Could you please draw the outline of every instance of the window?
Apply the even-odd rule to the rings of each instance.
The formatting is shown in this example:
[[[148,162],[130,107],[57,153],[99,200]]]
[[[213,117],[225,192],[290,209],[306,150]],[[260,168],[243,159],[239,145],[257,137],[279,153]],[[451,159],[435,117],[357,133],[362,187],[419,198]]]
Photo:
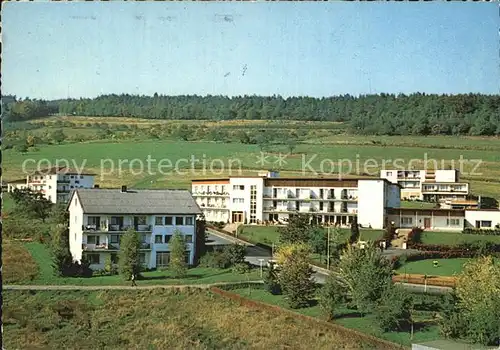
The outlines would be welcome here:
[[[51,200],[51,196],[49,194],[48,198],[49,202]]]
[[[163,217],[159,216],[156,216],[155,219],[155,225],[163,225]]]
[[[401,220],[401,224],[404,225],[411,225],[413,221],[411,217],[402,217]]]
[[[113,243],[111,244],[116,243],[114,244],[120,243],[120,236],[118,235],[111,235],[110,238],[110,243]]]
[[[170,226],[173,225],[173,217],[171,216],[166,216],[165,219],[165,224],[166,226]]]
[[[87,237],[87,244],[94,244],[99,245],[99,236],[95,235],[90,235],[88,236]]]
[[[116,253],[111,253],[111,263],[114,264],[118,264],[118,254]]]
[[[163,242],[168,243],[169,243],[170,239],[171,239],[172,235],[166,235],[165,237],[165,241]]]
[[[141,243],[148,243],[147,239],[147,235],[145,234],[141,234],[140,239]]]
[[[136,216],[138,217],[134,217],[134,220],[137,225],[146,225],[146,220],[147,222],[146,216]]]
[[[157,244],[161,244],[162,242],[162,235],[155,235],[155,243]]]
[[[185,242],[188,243],[192,243],[193,237],[193,235],[185,235]]]
[[[179,217],[179,216],[175,218],[175,223],[178,227],[179,226],[184,224],[184,217]]]
[[[146,253],[140,253],[139,256],[139,263],[142,265],[147,265],[146,262]]]
[[[157,252],[156,255],[156,267],[159,268],[168,266],[169,261],[170,257],[170,253],[168,252]]]
[[[92,264],[100,264],[100,254],[87,254],[86,256],[89,263]]]
[[[78,200],[79,199],[75,198],[75,206],[79,205],[78,204]]]
[[[190,263],[190,252],[188,249],[185,253],[185,263],[188,264]]]
[[[79,180],[75,180],[75,183],[78,184],[79,184]]]
[[[233,190],[244,190],[244,185],[233,185]]]
[[[80,179],[83,179],[85,177],[82,175],[80,175]]]
[[[481,227],[486,227],[491,228],[492,226],[492,221],[481,221]]]
[[[51,186],[49,184],[48,188],[51,189]]]
[[[189,216],[185,218],[185,225],[190,226],[194,225],[193,224],[193,217],[192,217]]]
[[[244,203],[244,199],[242,198],[233,198],[233,203],[238,204],[236,203],[242,204],[240,203]]]
[[[386,174],[388,176],[392,176],[392,171],[387,171]]]
[[[447,225],[450,226],[459,226],[460,222],[460,220],[458,219],[447,219]]]

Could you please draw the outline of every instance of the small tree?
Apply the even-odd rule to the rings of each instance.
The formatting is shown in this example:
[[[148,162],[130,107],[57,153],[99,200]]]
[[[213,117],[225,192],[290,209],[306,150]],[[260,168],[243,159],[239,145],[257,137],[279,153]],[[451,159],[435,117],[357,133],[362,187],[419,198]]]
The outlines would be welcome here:
[[[310,215],[303,214],[299,214],[291,217],[289,219],[288,225],[278,229],[280,237],[280,242],[287,243],[303,243],[308,242],[311,236],[311,231],[318,227],[312,223]]]
[[[293,153],[297,146],[297,140],[294,138],[290,138],[286,141],[286,145],[288,149],[290,154],[294,154]]]
[[[181,278],[185,276],[187,272],[186,259],[186,244],[183,236],[179,231],[175,231],[170,241],[170,258],[169,269],[172,271],[175,278]]]
[[[141,270],[140,258],[139,257],[139,252],[141,245],[141,241],[138,233],[134,229],[129,229],[123,236],[120,243],[119,260],[119,271],[125,280],[130,280],[133,275],[138,276]]]
[[[223,251],[224,257],[227,261],[228,266],[233,266],[244,263],[245,262],[246,248],[244,245],[236,243],[233,244],[225,246]]]
[[[357,308],[362,313],[370,312],[386,290],[392,283],[392,265],[390,261],[382,256],[381,252],[372,244],[362,249],[356,248],[348,245],[331,274],[340,287]]]
[[[351,235],[349,241],[350,244],[354,244],[354,243],[358,242],[360,236],[359,227],[358,223],[357,216],[355,216],[351,224]]]
[[[346,298],[345,292],[337,281],[334,275],[329,275],[326,279],[325,284],[320,291],[320,300],[319,304],[322,311],[328,321],[332,321],[334,319],[335,313],[338,307],[347,301]]]
[[[276,270],[272,267],[270,268],[269,268],[265,276],[264,277],[264,283],[266,287],[266,288],[270,293],[274,295],[278,295],[281,294],[281,288],[279,284],[278,277]]]
[[[62,143],[66,138],[66,136],[63,131],[62,129],[58,129],[51,133],[51,138],[53,141],[54,142],[58,144]]]
[[[413,307],[413,301],[411,295],[406,290],[399,286],[393,285],[391,287],[387,288],[381,297],[375,310],[375,315],[380,328],[384,332],[400,330],[406,329],[411,324],[411,311]]]
[[[311,279],[313,272],[309,264],[309,255],[310,251],[306,245],[297,244],[281,246],[277,254],[280,265],[280,271],[278,275],[278,280],[284,294],[291,308],[298,308],[307,306],[314,293],[315,287],[314,283]]]
[[[323,228],[319,227],[315,227],[317,228],[311,230],[310,233],[309,241],[308,242],[311,247],[313,253],[319,254],[320,255],[320,259],[321,261],[323,255],[326,255],[327,245],[327,237]]]

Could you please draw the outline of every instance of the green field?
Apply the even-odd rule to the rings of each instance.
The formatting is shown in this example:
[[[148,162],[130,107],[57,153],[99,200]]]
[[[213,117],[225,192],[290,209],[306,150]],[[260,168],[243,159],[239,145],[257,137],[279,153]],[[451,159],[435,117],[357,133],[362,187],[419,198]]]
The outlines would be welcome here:
[[[248,240],[252,242],[259,243],[263,243],[269,245],[273,243],[278,243],[279,239],[279,234],[278,230],[279,226],[264,226],[245,225],[243,228],[243,233],[240,233],[239,236]],[[367,229],[360,229],[360,240],[367,240],[374,241],[382,237],[383,233],[383,230]],[[347,240],[350,235],[350,229],[340,228],[339,231],[341,235],[340,241]],[[332,234],[335,232],[334,229],[330,229]],[[328,228],[324,228],[325,232]]]
[[[288,315],[258,311],[208,292],[196,291],[173,292],[164,290],[129,290],[117,291],[83,292],[79,291],[39,292],[3,291],[3,343],[6,349],[192,349],[277,349],[281,348],[300,349],[331,349],[331,344],[347,349],[361,349],[367,345],[334,331],[319,330],[317,326],[299,319],[291,319]]]
[[[453,259],[428,259],[410,262],[406,263],[397,270],[397,273],[402,274],[418,274],[432,276],[432,275],[439,276],[453,276],[459,274],[463,269],[463,264],[470,260],[466,258],[455,258]],[[434,267],[433,261],[438,261],[438,266]]]
[[[425,244],[448,245],[458,245],[462,243],[468,243],[480,241],[487,241],[496,243],[500,243],[500,236],[496,235],[487,235],[465,234],[458,232],[450,232],[424,231],[421,235],[421,242]]]
[[[415,168],[424,167],[424,159],[428,159],[427,166],[441,168],[451,165],[462,170],[462,180],[470,181],[472,193],[479,195],[500,197],[500,138],[450,137],[389,137],[353,136],[345,135],[308,137],[308,142],[299,144],[292,154],[286,157],[286,163],[279,164],[275,162],[280,153],[288,154],[287,146],[276,146],[266,151],[269,156],[267,164],[258,163],[261,149],[258,145],[201,141],[197,142],[170,140],[105,140],[55,145],[39,145],[37,151],[21,154],[12,149],[4,150],[4,178],[8,181],[20,177],[23,161],[30,159],[36,160],[47,159],[54,165],[56,160],[65,158],[70,161],[69,165],[98,173],[97,182],[104,186],[118,186],[123,183],[134,187],[171,188],[189,188],[191,178],[254,174],[258,170],[272,167],[282,171],[284,175],[308,175],[348,173],[352,175],[379,175],[379,171],[383,166],[390,168],[393,162],[399,158],[398,165],[405,166],[410,160]],[[260,127],[258,123],[204,123],[222,128],[241,129],[251,127]],[[315,123],[312,130],[331,127]],[[189,163],[192,156],[199,160],[193,167]],[[162,169],[158,169],[158,162],[165,158]],[[119,118],[112,118],[121,123],[128,122]],[[151,160],[148,174],[148,156],[157,162]],[[283,127],[283,123],[275,123],[278,127]],[[270,127],[274,122],[264,123]],[[462,158],[463,167],[458,163]],[[86,129],[74,129],[80,132]],[[143,165],[142,172],[139,159]],[[28,164],[30,170],[33,164]]]
[[[438,328],[431,322],[425,325],[424,329],[414,333],[413,342],[410,338],[410,332],[395,332],[383,333],[377,327],[373,315],[360,316],[355,310],[344,307],[339,307],[334,322],[348,328],[354,329],[384,339],[407,346],[409,346],[414,342],[422,342],[432,340],[441,339]],[[250,288],[232,289],[229,291],[243,296],[247,298],[279,306],[283,308],[288,308],[286,301],[283,295],[273,295],[263,289],[258,287]],[[310,307],[294,310],[293,311],[309,316],[316,317],[322,317],[322,313],[318,304]],[[418,312],[416,319],[417,322],[432,319],[432,312]]]
[[[123,280],[121,276],[117,275],[111,276],[94,276],[90,278],[65,278],[55,276],[52,264],[52,258],[49,250],[46,245],[35,242],[22,244],[36,264],[34,267],[28,259],[20,260],[15,258],[14,254],[25,253],[20,249],[4,251],[4,260],[13,264],[5,267],[9,273],[9,276],[14,276],[9,279],[9,283],[22,284],[45,285],[126,285],[130,283]],[[248,273],[242,274],[234,272],[230,269],[221,269],[197,267],[188,269],[186,278],[180,279],[174,278],[169,270],[160,271],[162,270],[143,272],[144,279],[137,281],[138,285],[151,285],[164,284],[171,285],[194,284],[209,284],[223,282],[255,281],[260,279],[260,272],[254,269]],[[25,279],[14,278],[17,276],[26,276]]]

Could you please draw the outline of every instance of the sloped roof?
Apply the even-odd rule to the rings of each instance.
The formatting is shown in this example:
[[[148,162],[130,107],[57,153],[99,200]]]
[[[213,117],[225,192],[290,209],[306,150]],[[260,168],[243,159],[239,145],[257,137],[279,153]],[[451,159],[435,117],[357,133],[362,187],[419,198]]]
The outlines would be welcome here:
[[[128,189],[127,192],[123,192],[119,189],[75,189],[70,196],[71,199],[76,194],[83,208],[83,212],[87,214],[142,214],[146,215],[157,214],[201,214],[202,212],[188,190],[138,190]]]

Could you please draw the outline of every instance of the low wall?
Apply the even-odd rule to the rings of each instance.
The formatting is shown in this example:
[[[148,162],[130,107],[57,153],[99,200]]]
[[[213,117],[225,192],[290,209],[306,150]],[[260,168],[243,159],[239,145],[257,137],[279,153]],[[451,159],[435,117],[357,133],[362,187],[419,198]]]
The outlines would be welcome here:
[[[407,349],[404,346],[394,343],[354,330],[342,326],[337,324],[328,322],[312,317],[304,315],[272,305],[261,302],[248,299],[240,295],[220,289],[221,288],[213,287],[209,289],[214,293],[222,296],[237,302],[241,305],[244,306],[282,314],[303,320],[315,326],[319,326],[329,330],[335,331],[351,339],[358,340],[362,342],[370,344],[374,349]]]

